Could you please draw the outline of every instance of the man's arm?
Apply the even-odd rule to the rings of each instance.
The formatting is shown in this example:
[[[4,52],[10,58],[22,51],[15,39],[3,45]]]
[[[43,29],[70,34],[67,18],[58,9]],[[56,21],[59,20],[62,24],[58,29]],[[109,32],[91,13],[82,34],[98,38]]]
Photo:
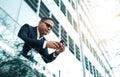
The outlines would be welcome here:
[[[35,47],[42,48],[43,44],[45,40],[43,39],[39,40],[30,38],[31,37],[28,37],[30,33],[29,29],[29,25],[28,24],[24,24],[26,25],[23,25],[19,31],[18,36],[25,42],[32,47],[35,48]]]
[[[54,52],[50,54],[45,56],[43,55],[40,56],[43,58],[43,59],[45,63],[49,63],[55,60],[57,58],[55,57],[54,56]]]
[[[56,51],[48,55],[44,55],[42,56],[43,60],[47,63],[54,61],[60,53],[64,52],[65,48],[65,46],[63,42],[59,43],[59,48],[56,49]]]

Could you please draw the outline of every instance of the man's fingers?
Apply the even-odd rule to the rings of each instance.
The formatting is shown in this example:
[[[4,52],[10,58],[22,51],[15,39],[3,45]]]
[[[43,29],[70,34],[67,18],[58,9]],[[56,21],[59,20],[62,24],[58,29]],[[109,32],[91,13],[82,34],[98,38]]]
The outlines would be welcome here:
[[[53,45],[54,43],[55,48],[59,48],[60,46],[58,42],[54,42]]]
[[[62,50],[64,50],[65,46],[64,44],[59,42],[53,41],[48,41],[47,43],[47,47],[50,48]]]

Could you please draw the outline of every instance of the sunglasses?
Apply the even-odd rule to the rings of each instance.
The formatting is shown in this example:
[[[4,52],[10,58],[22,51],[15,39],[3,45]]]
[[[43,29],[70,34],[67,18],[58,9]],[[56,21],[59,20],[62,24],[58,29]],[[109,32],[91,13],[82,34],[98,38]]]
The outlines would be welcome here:
[[[44,21],[42,21],[46,26],[51,28],[52,30],[53,27],[51,25]]]

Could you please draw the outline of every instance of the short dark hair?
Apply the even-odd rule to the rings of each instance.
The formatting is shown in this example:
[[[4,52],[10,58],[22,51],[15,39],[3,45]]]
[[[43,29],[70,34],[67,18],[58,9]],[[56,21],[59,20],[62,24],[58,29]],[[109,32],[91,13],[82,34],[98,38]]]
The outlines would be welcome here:
[[[48,17],[44,17],[40,19],[42,20],[40,21],[49,20],[50,20],[54,22],[54,20],[52,18]]]

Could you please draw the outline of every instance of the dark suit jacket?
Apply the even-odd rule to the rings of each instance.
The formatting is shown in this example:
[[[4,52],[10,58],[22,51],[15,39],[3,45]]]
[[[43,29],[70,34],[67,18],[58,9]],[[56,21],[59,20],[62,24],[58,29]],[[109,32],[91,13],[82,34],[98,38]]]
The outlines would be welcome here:
[[[23,25],[19,31],[18,36],[25,42],[23,47],[23,51],[26,52],[27,52],[33,48],[37,51],[38,51],[39,55],[40,53],[43,59],[46,63],[51,62],[54,60],[55,60],[56,57],[53,56],[53,53],[56,53],[54,52],[50,54],[48,54],[48,48],[47,47],[43,49],[43,44],[46,39],[45,38],[44,36],[41,40],[37,40],[37,27],[33,27],[27,24],[26,24],[24,25]]]

